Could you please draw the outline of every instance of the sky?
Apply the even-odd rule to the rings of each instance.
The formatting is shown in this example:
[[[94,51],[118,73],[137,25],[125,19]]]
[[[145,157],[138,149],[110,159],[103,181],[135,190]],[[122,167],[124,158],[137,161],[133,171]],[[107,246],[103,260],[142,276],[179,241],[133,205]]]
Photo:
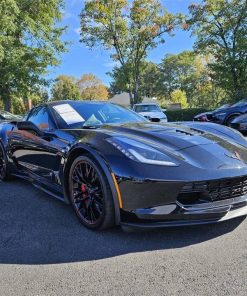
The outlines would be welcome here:
[[[110,53],[101,48],[90,50],[86,46],[79,42],[80,36],[79,30],[80,28],[80,20],[79,16],[84,4],[83,0],[66,0],[63,16],[62,24],[68,27],[62,38],[64,40],[71,42],[67,53],[63,54],[61,58],[61,64],[57,67],[53,69],[49,69],[49,78],[55,78],[59,75],[63,74],[77,77],[77,78],[86,73],[92,73],[99,77],[108,87],[111,79],[107,73],[111,71],[114,65],[113,61],[110,58]],[[190,35],[190,32],[180,31],[176,31],[174,37],[165,36],[166,42],[150,52],[147,59],[158,64],[167,53],[178,53],[187,50],[191,50],[193,46],[194,40]],[[174,13],[180,12],[185,14],[188,12],[187,8],[192,2],[192,0],[162,0],[161,2],[169,12]]]

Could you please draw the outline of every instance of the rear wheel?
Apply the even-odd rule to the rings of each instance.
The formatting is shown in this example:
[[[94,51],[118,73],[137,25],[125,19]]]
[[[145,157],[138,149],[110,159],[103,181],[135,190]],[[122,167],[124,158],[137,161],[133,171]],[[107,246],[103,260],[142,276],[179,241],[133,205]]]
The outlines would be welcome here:
[[[9,180],[11,176],[10,175],[8,168],[8,165],[7,158],[5,150],[3,146],[0,141],[0,180],[5,181]]]
[[[88,228],[93,229],[104,229],[112,227],[114,224],[114,205],[111,191],[106,177],[99,165],[92,159],[86,156],[81,156],[75,159],[71,167],[69,176],[70,198],[73,207],[82,224]]]

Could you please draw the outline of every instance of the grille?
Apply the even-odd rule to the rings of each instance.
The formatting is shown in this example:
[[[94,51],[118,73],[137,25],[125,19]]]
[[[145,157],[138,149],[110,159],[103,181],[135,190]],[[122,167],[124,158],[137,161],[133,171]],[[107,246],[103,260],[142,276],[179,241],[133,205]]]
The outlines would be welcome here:
[[[223,200],[232,198],[236,198],[247,194],[247,177],[238,177],[240,178],[225,179],[203,182],[187,183],[182,189],[178,197],[178,200],[184,203],[209,202]]]

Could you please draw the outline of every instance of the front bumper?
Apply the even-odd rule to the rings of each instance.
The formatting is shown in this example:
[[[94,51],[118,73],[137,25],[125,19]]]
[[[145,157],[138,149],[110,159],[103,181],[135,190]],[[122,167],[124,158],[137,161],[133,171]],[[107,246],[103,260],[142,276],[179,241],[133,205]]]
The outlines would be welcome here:
[[[231,123],[231,128],[238,130],[239,132],[246,133],[247,131],[247,124],[235,123]]]
[[[247,195],[245,195],[237,198],[207,203],[190,205],[183,205],[178,202],[172,204],[151,208],[132,210],[132,221],[122,221],[121,225],[124,230],[133,229],[147,229],[171,227],[182,226],[206,224],[220,222],[247,215]],[[136,220],[133,218],[136,217]]]

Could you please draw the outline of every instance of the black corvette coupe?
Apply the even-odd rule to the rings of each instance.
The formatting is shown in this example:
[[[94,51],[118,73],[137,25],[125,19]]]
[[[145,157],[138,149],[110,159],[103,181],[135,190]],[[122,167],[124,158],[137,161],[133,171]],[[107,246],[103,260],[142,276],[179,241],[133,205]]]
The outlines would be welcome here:
[[[238,132],[226,127],[211,123],[205,124],[193,122],[173,124],[166,123],[162,124],[152,123],[131,111],[116,105],[105,102],[92,102],[60,101],[46,104],[33,108],[23,121],[0,124],[0,179],[5,180],[15,176],[31,181],[34,185],[55,197],[71,204],[80,220],[89,229],[104,229],[118,224],[125,228],[148,228],[209,223],[216,222],[247,215],[247,142]]]

